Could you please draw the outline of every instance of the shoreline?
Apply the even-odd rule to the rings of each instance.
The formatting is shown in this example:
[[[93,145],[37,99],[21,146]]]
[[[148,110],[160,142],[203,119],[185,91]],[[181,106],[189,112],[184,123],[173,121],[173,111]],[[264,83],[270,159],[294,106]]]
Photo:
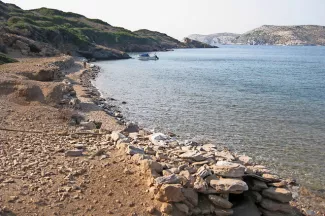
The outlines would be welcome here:
[[[287,181],[292,183],[291,187],[289,188],[291,192],[295,194],[295,199],[299,199],[294,201],[293,200],[292,206],[298,207],[299,208],[301,212],[305,212],[306,215],[312,215],[314,211],[310,210],[307,210],[306,207],[308,206],[307,201],[310,206],[311,202],[308,202],[310,198],[311,199],[317,200],[320,198],[325,200],[325,197],[322,196],[322,194],[317,193],[317,191],[307,189],[302,185],[291,179],[287,180]],[[100,91],[95,85],[95,81],[98,76],[102,69],[98,66],[97,66],[99,69],[93,79],[94,81],[92,82],[91,83],[93,88],[95,88],[101,96],[100,97],[106,100],[103,95]],[[129,122],[126,118],[122,117],[124,123]],[[101,101],[104,105],[105,103],[109,104],[109,101]],[[179,140],[177,139],[178,142],[183,142],[183,140]],[[121,114],[121,110],[117,110],[119,111],[117,112]],[[148,133],[152,133],[152,131],[147,131]],[[156,131],[153,133],[161,133]],[[246,155],[242,155],[242,156],[247,157]],[[114,117],[116,116],[112,115],[110,116]],[[325,213],[324,211],[324,213],[320,213],[320,215]],[[248,155],[248,158],[253,159],[249,157]],[[113,99],[114,101],[117,99]],[[225,147],[223,146],[223,148],[227,148]],[[109,113],[106,114],[110,115]],[[231,151],[233,150],[228,150]]]
[[[301,215],[298,210],[319,215],[324,213],[307,210],[314,208],[301,202],[296,193],[285,188],[295,186],[295,182],[279,178],[264,167],[254,163],[248,156],[237,155],[229,151],[220,151],[212,145],[193,142],[182,144],[174,138],[160,133],[154,133],[140,128],[136,125],[127,121],[116,107],[109,104],[109,100],[101,98],[100,91],[91,82],[101,72],[98,67],[83,69],[78,61],[71,64],[69,57],[64,57],[69,60],[59,68],[60,73],[65,73],[65,78],[59,78],[60,82],[55,81],[47,82],[28,80],[24,77],[14,82],[26,82],[26,92],[21,90],[17,91],[15,87],[0,97],[0,107],[3,111],[0,115],[3,120],[0,126],[12,128],[31,129],[44,132],[38,135],[28,132],[16,132],[0,131],[0,142],[4,141],[4,151],[0,149],[0,154],[5,160],[4,174],[0,176],[0,187],[5,192],[0,197],[0,215],[12,212],[21,215],[36,213],[65,215],[72,212],[80,215],[91,214],[95,215],[140,213],[140,215],[159,215],[164,212],[170,215],[199,215],[205,213],[238,215],[238,211],[248,211],[250,216],[258,215],[261,210],[266,215]],[[57,99],[51,103],[35,97],[35,93],[28,94],[30,84],[41,87],[43,94],[47,93],[47,99]],[[32,59],[30,71],[34,73],[40,66],[35,65],[40,59]],[[61,95],[56,90],[59,85],[68,90]],[[0,78],[0,88],[6,84],[6,76]],[[7,65],[8,68],[16,66],[23,63]],[[24,154],[28,155],[29,161],[25,162]],[[11,148],[23,144],[23,148]],[[26,184],[32,185],[26,192]],[[51,85],[55,85],[53,93]],[[64,104],[57,107],[58,102]],[[15,160],[10,156],[15,154]],[[144,201],[139,204],[139,199]]]

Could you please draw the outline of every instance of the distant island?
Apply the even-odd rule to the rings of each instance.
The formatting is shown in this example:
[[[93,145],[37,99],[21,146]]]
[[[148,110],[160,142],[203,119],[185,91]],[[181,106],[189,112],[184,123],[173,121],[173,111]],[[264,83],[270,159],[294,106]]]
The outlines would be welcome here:
[[[77,56],[82,56],[91,59],[104,60],[130,58],[125,52],[137,52],[164,51],[176,48],[203,48],[212,46],[191,40],[182,42],[163,33],[144,29],[136,31],[131,31],[120,27],[116,27],[98,19],[91,19],[79,14],[46,8],[30,10],[24,10],[13,4],[6,4],[0,0],[0,53],[4,53],[10,56],[14,55],[31,56],[54,56],[62,53]]]
[[[285,26],[264,25],[260,27],[247,32],[243,34],[225,33],[221,33],[206,35],[193,34],[188,37],[194,40],[197,40],[214,46],[219,45],[242,44],[255,45],[285,45],[289,46],[296,45],[304,46],[317,45],[325,46],[325,26],[309,25]]]

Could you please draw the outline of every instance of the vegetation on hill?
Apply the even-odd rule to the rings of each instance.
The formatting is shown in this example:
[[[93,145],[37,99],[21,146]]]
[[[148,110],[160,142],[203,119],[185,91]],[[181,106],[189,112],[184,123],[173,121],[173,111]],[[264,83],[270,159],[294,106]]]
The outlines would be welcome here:
[[[101,20],[95,19],[91,19],[79,14],[52,9],[42,8],[31,10],[24,10],[12,4],[6,4],[0,1],[0,32],[2,33],[0,37],[0,46],[5,46],[11,49],[20,49],[23,54],[34,55],[53,55],[59,52],[75,54],[87,54],[87,56],[97,56],[97,58],[107,58],[103,53],[114,53],[114,58],[125,57],[127,56],[119,52],[113,52],[116,50],[127,52],[134,51],[156,51],[177,48],[186,48],[185,44],[165,34],[148,30],[141,30],[133,32],[123,28],[113,26]]]
[[[8,63],[10,63],[19,62],[15,59],[13,59],[9,57],[2,53],[0,53],[0,65]]]

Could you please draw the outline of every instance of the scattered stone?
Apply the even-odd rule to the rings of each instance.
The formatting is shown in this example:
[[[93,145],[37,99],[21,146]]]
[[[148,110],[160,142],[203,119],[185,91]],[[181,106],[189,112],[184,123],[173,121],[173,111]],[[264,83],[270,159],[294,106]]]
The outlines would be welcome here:
[[[132,156],[136,154],[144,154],[144,150],[140,148],[134,147],[136,146],[128,145],[128,148],[127,146],[126,152],[127,154]]]
[[[150,142],[155,145],[160,146],[165,146],[166,144],[167,139],[168,141],[168,136],[164,134],[160,133],[156,133],[149,136],[149,138]]]
[[[237,159],[245,165],[252,165],[253,163],[253,159],[251,157],[245,156],[241,156]]]
[[[124,132],[129,133],[127,134],[134,133],[138,133],[139,131],[139,126],[136,124],[131,122],[129,123],[128,123],[126,127],[123,131]]]
[[[190,159],[196,161],[204,161],[206,158],[202,155],[203,154],[197,151],[188,151],[178,156],[181,158],[186,159]]]
[[[111,139],[115,142],[119,140],[120,139],[122,139],[127,138],[125,136],[118,131],[113,131],[111,134]]]
[[[215,152],[215,156],[218,158],[219,158],[223,159],[227,161],[231,161],[235,160],[235,158],[232,154],[231,152],[227,151],[222,151],[220,152]]]
[[[10,196],[8,200],[9,203],[12,203],[19,199],[19,197],[17,196]]]
[[[74,157],[84,156],[83,155],[83,151],[81,150],[69,150],[65,152],[65,156]]]
[[[158,184],[180,184],[181,182],[181,180],[177,175],[173,174],[172,175],[159,177],[155,179],[155,182]]]

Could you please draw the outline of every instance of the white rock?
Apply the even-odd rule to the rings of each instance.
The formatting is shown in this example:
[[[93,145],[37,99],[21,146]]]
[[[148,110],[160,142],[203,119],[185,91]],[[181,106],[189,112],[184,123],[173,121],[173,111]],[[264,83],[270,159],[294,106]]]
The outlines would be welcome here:
[[[166,141],[167,141],[169,137],[167,135],[160,133],[155,133],[149,136],[149,138],[150,142],[155,145],[161,146],[165,146],[166,145]]]

